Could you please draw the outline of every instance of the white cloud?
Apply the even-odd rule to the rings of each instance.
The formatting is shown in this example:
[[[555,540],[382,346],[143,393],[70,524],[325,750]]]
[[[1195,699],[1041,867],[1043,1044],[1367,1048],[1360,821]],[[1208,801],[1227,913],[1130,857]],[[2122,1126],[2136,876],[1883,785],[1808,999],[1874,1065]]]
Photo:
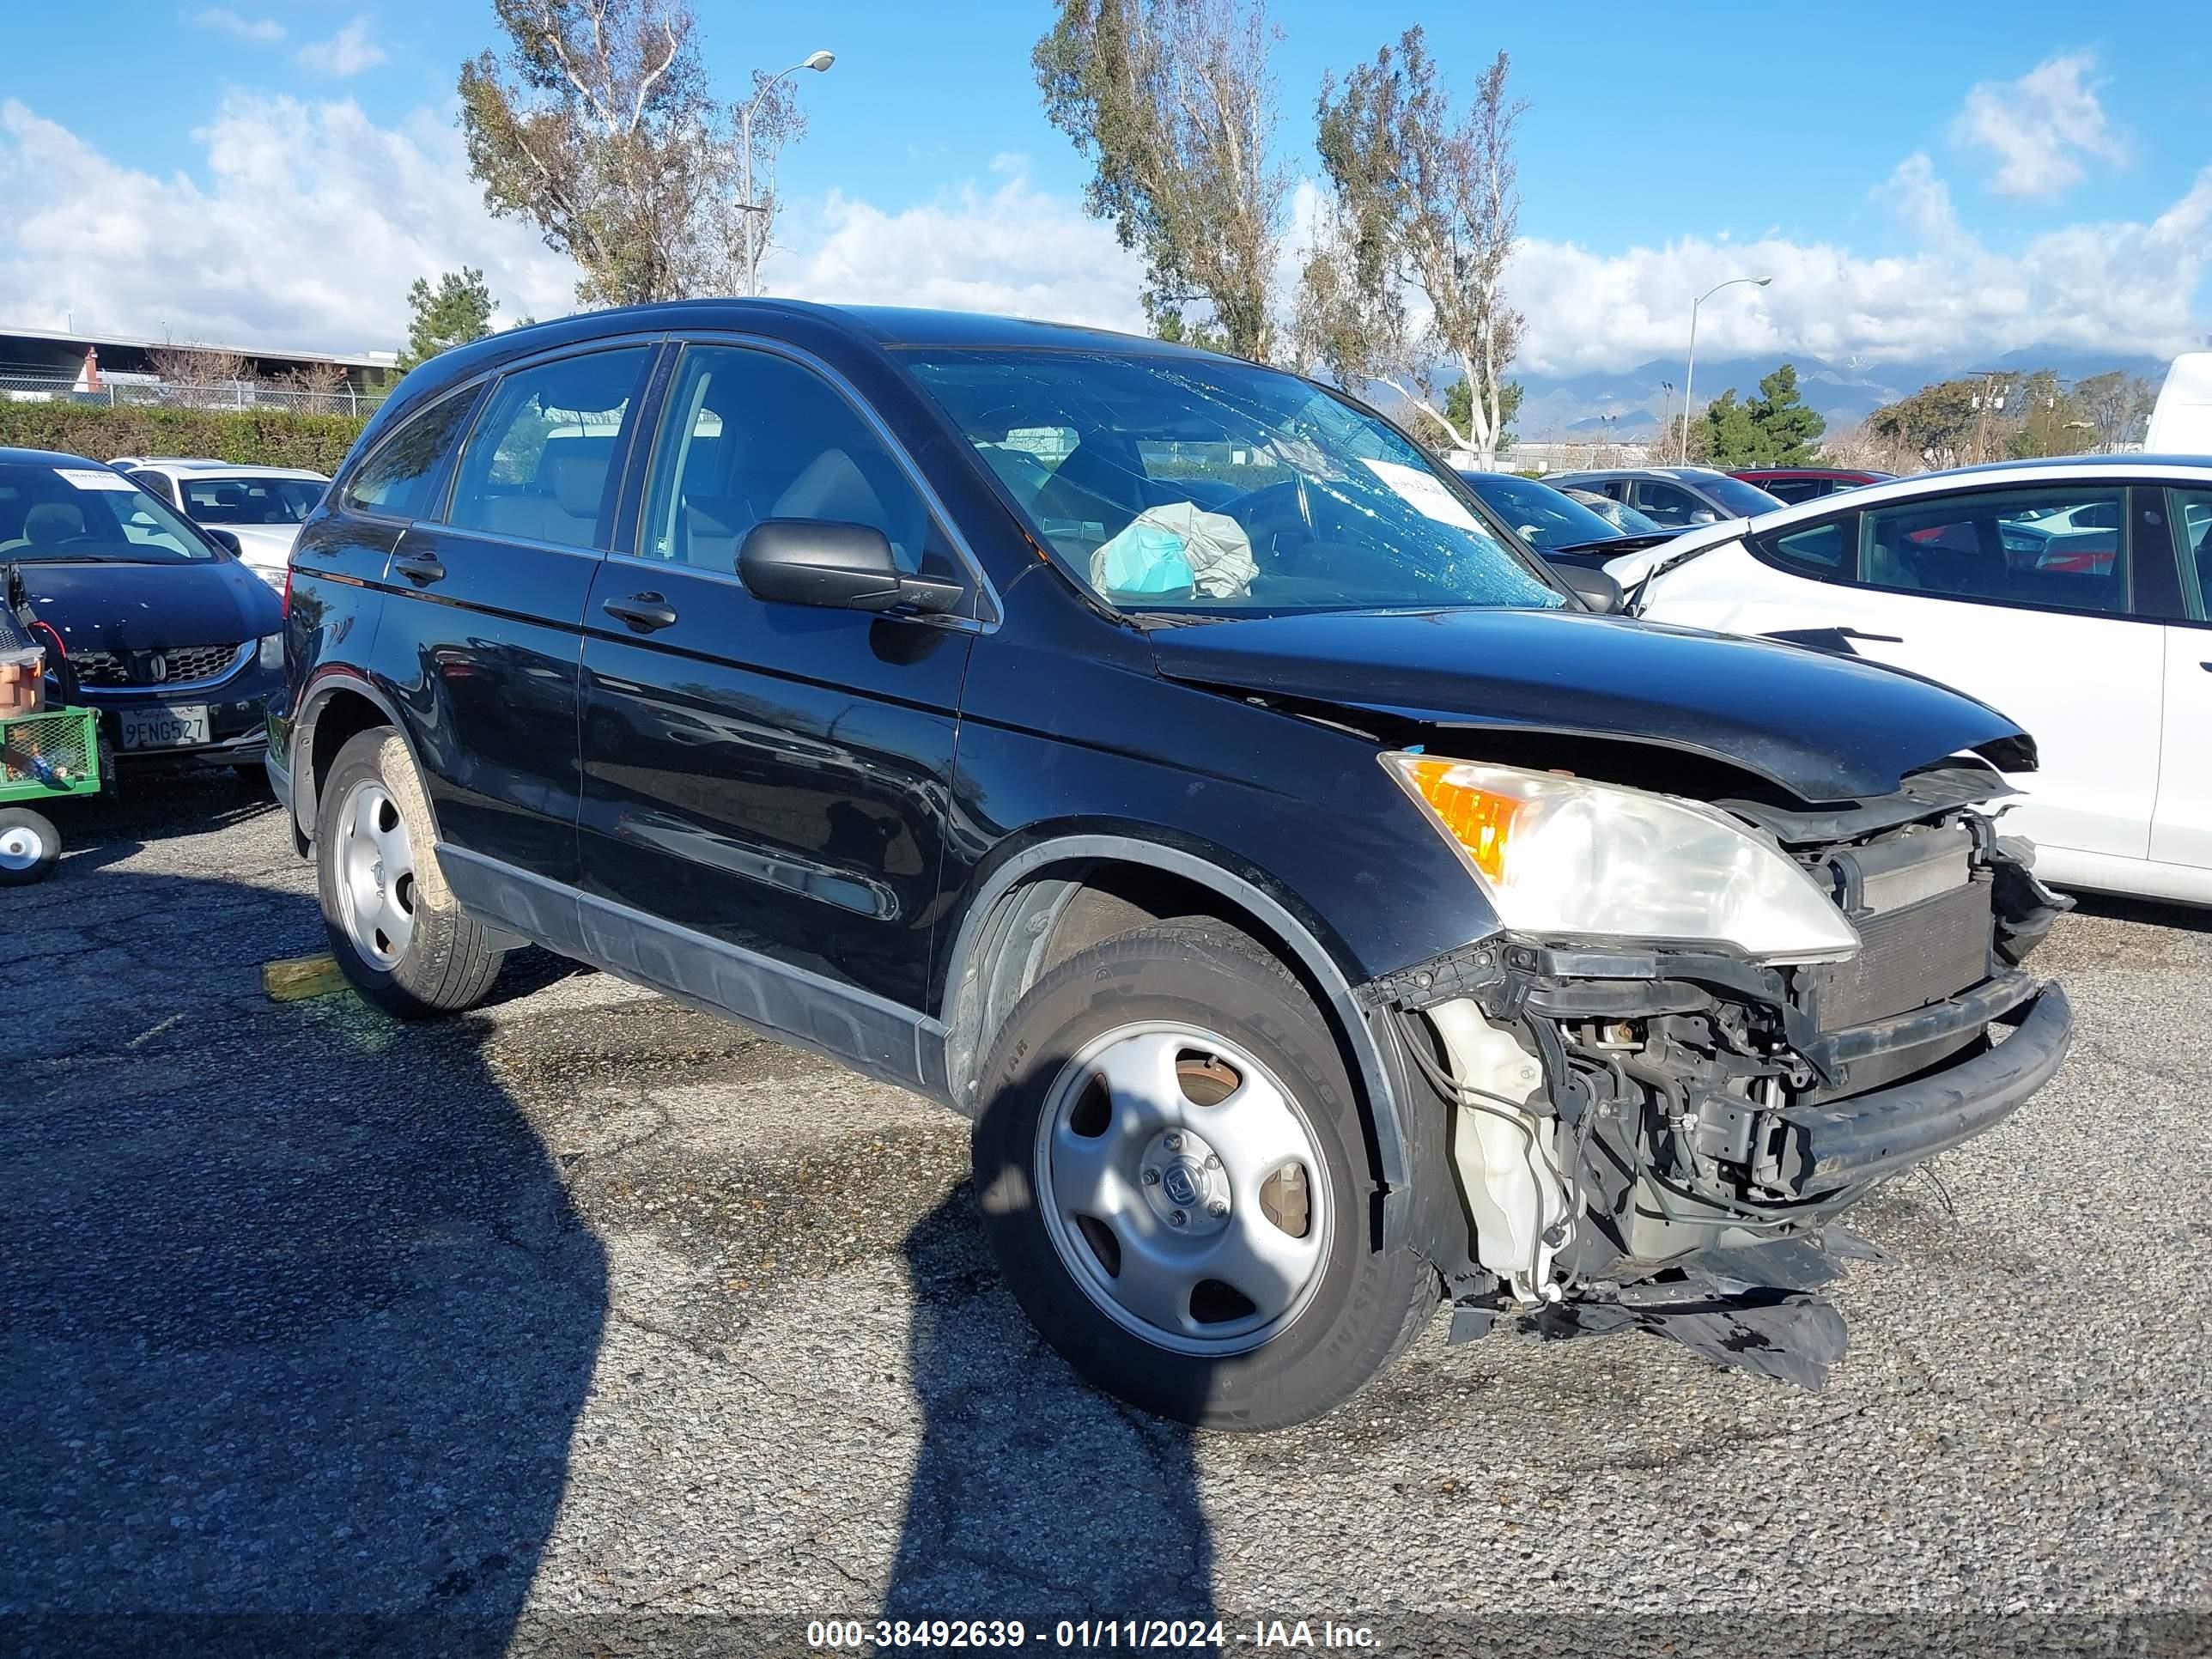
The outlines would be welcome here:
[[[505,317],[560,315],[574,308],[574,269],[522,224],[489,217],[450,117],[422,111],[395,129],[374,125],[355,103],[233,93],[193,139],[204,153],[198,175],[159,176],[119,166],[66,130],[14,100],[0,101],[0,199],[10,203],[10,236],[0,246],[0,318],[25,325],[94,327],[145,337],[338,350],[395,348],[404,337],[408,285],[464,264],[482,267]]]
[[[1979,83],[1972,88],[1951,131],[1956,143],[1991,151],[2000,164],[1987,183],[1990,189],[2002,195],[2040,198],[2055,197],[2082,179],[2084,156],[2118,165],[2127,158],[2125,146],[2111,129],[2091,77],[2097,64],[2094,52],[2083,50],[2052,56],[2015,81]]]
[[[1921,363],[2039,345],[2164,356],[2188,348],[2205,330],[2191,303],[2212,260],[2212,167],[2199,174],[2190,191],[2153,222],[2076,222],[2035,237],[2016,253],[1994,252],[1960,225],[1948,191],[1924,155],[1911,155],[1877,193],[1915,238],[1915,251],[1896,257],[1860,257],[1842,246],[1770,239],[1725,245],[1693,237],[1662,246],[1601,254],[1574,244],[1528,240],[1517,251],[1507,286],[1528,319],[1522,366],[1552,375],[1621,368],[1684,351],[1692,301],[1728,276],[1771,274],[1771,286],[1720,295],[1699,315],[1699,356],[1808,355],[1834,360]]]
[[[836,192],[817,209],[785,222],[783,234],[811,244],[805,253],[780,254],[763,268],[763,287],[770,292],[825,301],[985,311],[1127,330],[1142,330],[1141,264],[1118,244],[1111,228],[1084,213],[1079,203],[1037,191],[1030,184],[1020,157],[1000,156],[992,164],[1003,182],[987,192],[970,183],[927,204],[893,213]]]
[[[347,77],[380,65],[387,59],[385,50],[369,39],[367,19],[356,16],[328,40],[304,45],[295,55],[300,65],[317,73],[335,77]]]
[[[32,325],[77,323],[132,334],[338,349],[395,345],[404,334],[408,284],[465,264],[482,267],[507,318],[568,312],[577,272],[523,223],[489,216],[448,112],[420,111],[395,127],[377,126],[354,103],[234,92],[198,134],[191,170],[163,177],[125,167],[18,102],[0,102],[0,198],[12,207],[10,240],[0,243],[0,318]],[[1534,238],[1517,250],[1508,287],[1529,322],[1519,367],[1540,375],[1618,370],[1684,351],[1691,300],[1727,276],[1772,275],[1771,288],[1731,289],[1703,308],[1698,354],[1940,364],[2036,345],[2164,356],[2194,344],[2208,330],[2191,306],[2212,264],[2212,168],[2149,221],[2072,222],[2004,251],[1988,246],[1962,225],[1950,191],[1927,155],[1912,155],[1874,193],[1905,235],[1905,252],[1869,257],[1839,243],[1686,237],[1663,246],[1604,250]],[[1142,329],[1140,262],[1071,197],[1039,189],[1012,155],[986,178],[899,210],[842,193],[794,204],[763,278],[769,291],[830,301],[988,310],[1129,330]],[[1280,277],[1287,297],[1320,211],[1320,196],[1308,180],[1294,193]]]
[[[270,18],[249,19],[229,7],[216,6],[184,15],[184,20],[192,27],[256,44],[269,44],[282,40],[287,33],[283,25]]]

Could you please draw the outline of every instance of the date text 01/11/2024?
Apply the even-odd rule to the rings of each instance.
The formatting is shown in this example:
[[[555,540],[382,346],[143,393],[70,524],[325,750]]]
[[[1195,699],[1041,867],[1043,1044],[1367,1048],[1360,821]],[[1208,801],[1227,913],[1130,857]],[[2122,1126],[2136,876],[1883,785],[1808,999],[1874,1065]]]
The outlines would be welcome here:
[[[1267,1649],[1370,1649],[1376,1644],[1369,1626],[1327,1620],[1255,1620],[1249,1627],[1231,1627],[1221,1620],[1059,1620],[1048,1632],[1016,1620],[957,1620],[811,1621],[806,1633],[809,1648],[836,1650],[869,1647],[878,1651],[917,1649],[1017,1649],[1030,1644],[1081,1650],[1218,1650],[1234,1645]]]

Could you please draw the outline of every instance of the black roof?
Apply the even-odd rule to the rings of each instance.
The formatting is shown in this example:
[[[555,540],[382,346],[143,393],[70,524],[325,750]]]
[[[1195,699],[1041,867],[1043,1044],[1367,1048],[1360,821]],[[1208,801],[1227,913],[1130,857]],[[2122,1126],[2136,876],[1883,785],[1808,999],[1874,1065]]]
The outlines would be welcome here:
[[[833,329],[884,347],[1015,347],[1209,356],[1193,347],[1102,329],[973,313],[884,307],[841,307],[783,299],[720,299],[677,301],[587,312],[505,331],[459,349],[463,355],[502,356],[610,334],[663,330],[731,329],[794,323]]]
[[[82,456],[43,450],[0,447],[0,464],[59,466],[89,467],[109,471],[103,463]]]
[[[970,313],[878,307],[841,307],[777,298],[718,298],[677,301],[586,312],[505,331],[440,354],[414,371],[381,408],[373,426],[382,427],[447,386],[533,353],[625,335],[714,331],[753,331],[820,349],[838,336],[865,350],[880,353],[907,347],[1014,348],[1097,351],[1218,359],[1194,347],[1103,330]]]

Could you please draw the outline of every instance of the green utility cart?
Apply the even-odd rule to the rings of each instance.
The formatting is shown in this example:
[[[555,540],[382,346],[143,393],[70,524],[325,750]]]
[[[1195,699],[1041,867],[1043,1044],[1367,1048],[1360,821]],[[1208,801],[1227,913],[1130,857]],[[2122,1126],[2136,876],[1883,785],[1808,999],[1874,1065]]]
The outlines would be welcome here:
[[[90,708],[65,707],[0,720],[0,885],[27,884],[51,876],[60,855],[61,840],[52,821],[28,804],[65,796],[97,794],[102,787],[96,711]]]

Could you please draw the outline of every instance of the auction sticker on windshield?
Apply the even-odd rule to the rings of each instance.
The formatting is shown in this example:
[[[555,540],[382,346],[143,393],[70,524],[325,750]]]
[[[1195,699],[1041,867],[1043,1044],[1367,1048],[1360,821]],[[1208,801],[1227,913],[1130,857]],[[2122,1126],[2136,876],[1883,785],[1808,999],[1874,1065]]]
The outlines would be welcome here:
[[[1388,486],[1425,517],[1458,528],[1476,532],[1480,527],[1474,518],[1438,480],[1407,465],[1363,457],[1364,464]]]
[[[131,493],[138,487],[120,475],[98,468],[56,468],[57,475],[80,490],[108,490]]]

